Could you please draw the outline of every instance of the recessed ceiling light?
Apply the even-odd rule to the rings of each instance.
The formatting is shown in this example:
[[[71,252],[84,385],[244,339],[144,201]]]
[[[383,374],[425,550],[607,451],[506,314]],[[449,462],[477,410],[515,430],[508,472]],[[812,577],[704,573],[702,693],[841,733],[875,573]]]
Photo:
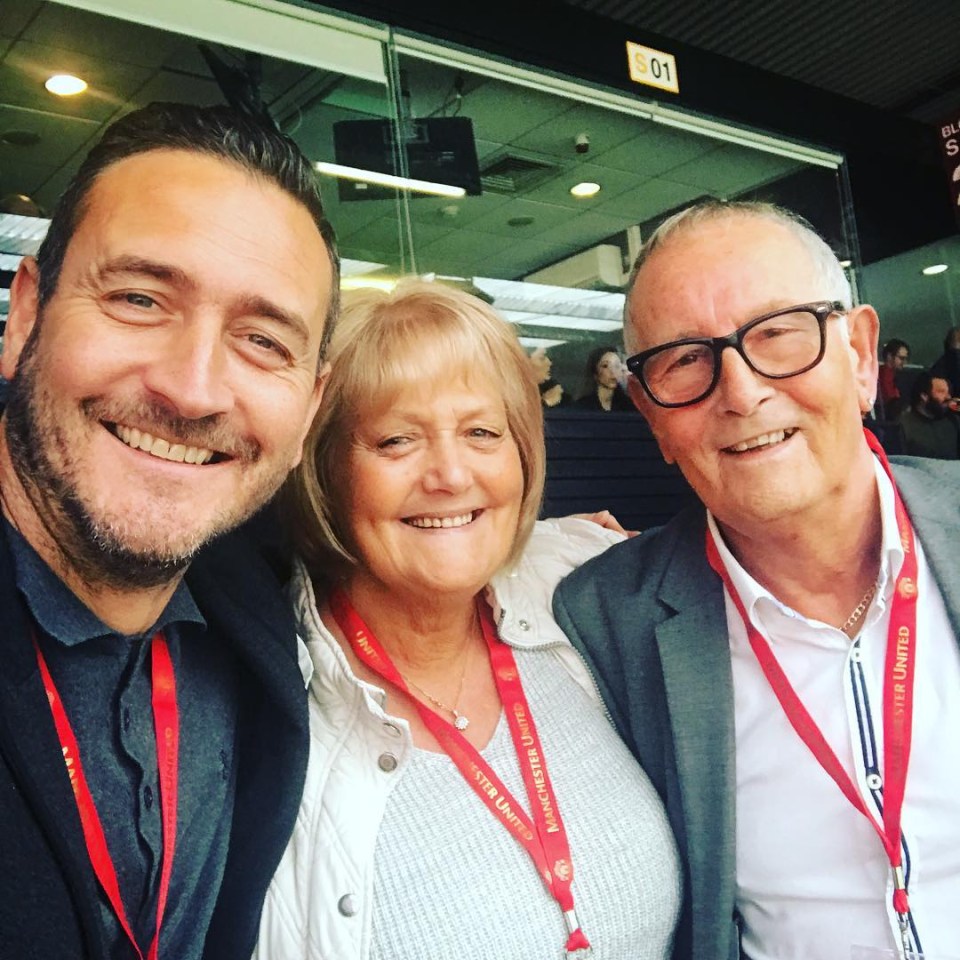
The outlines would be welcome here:
[[[575,197],[580,198],[589,198],[594,196],[600,192],[601,188],[600,184],[593,182],[581,182],[570,188],[570,194]]]
[[[944,272],[948,269],[948,265],[943,263],[928,266],[922,269],[922,274],[928,276],[939,274]]]
[[[56,74],[47,79],[44,85],[47,90],[52,93],[59,96],[74,96],[86,90],[88,85],[85,81],[78,77],[68,74]]]

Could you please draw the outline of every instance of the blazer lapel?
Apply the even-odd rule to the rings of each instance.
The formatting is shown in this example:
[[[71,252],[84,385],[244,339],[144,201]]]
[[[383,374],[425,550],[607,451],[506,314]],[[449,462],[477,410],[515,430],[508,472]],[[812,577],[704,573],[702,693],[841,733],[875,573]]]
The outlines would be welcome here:
[[[100,945],[102,934],[99,921],[97,884],[87,853],[77,808],[49,707],[42,685],[30,633],[30,625],[15,589],[11,558],[0,533],[0,661],[4,666],[0,673],[0,753],[8,766],[25,804],[29,807],[54,855],[62,866],[62,875],[71,892],[90,945]]]
[[[297,663],[296,628],[290,601],[285,597],[273,575],[240,530],[207,547],[202,555],[191,565],[187,578],[198,604],[208,623],[239,656],[261,689],[294,727],[305,731],[307,722],[306,692]]]
[[[665,684],[686,837],[691,898],[696,907],[693,913],[693,957],[726,956],[735,898],[735,782],[733,696],[732,675],[722,585],[705,560],[702,523],[675,552],[661,584],[659,599],[677,613],[655,627]]]
[[[957,504],[960,493],[947,482],[936,484],[928,477],[915,469],[906,469],[893,464],[897,482],[912,522],[923,547],[924,554],[939,586],[949,618],[956,635],[960,640],[960,591],[957,587],[957,544],[960,537],[960,517]]]

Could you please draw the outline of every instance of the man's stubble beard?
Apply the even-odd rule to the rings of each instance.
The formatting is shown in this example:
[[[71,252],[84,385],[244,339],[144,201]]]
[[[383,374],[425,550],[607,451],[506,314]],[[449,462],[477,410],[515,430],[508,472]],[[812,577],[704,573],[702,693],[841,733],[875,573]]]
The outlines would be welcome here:
[[[187,525],[179,522],[180,537],[161,543],[158,536],[150,546],[137,546],[133,540],[147,541],[161,523],[146,524],[139,518],[125,519],[98,513],[81,491],[77,463],[72,459],[70,439],[54,413],[55,408],[41,380],[42,363],[39,346],[41,320],[39,316],[19,358],[16,377],[10,382],[5,417],[7,446],[14,470],[39,519],[66,566],[83,582],[95,588],[134,590],[160,587],[176,581],[204,545],[243,522],[270,499],[288,473],[284,466],[264,476],[243,505],[219,510],[203,528],[183,533]],[[178,436],[191,433],[223,437],[226,431],[209,418],[206,424],[175,417],[155,405],[150,407],[155,422],[175,425],[169,432]],[[218,449],[229,448],[253,467],[260,456],[260,447],[253,440],[232,438],[231,442],[222,441]],[[81,414],[92,421],[88,410],[96,401],[80,403]],[[195,446],[217,446],[200,442]],[[183,424],[193,424],[188,432]]]

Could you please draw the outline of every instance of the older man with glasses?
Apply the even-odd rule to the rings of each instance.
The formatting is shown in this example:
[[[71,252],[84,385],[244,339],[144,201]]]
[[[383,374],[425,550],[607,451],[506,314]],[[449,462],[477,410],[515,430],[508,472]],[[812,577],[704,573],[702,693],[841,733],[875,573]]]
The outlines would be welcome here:
[[[678,464],[703,505],[599,557],[562,583],[554,600],[557,619],[584,654],[619,731],[644,766],[666,803],[686,867],[687,895],[674,955],[692,960],[802,958],[957,956],[960,932],[960,589],[954,573],[960,532],[960,465],[903,459],[891,466],[860,420],[873,404],[877,381],[877,313],[869,306],[852,307],[845,273],[825,242],[797,216],[766,204],[712,202],[691,208],[666,221],[642,248],[629,283],[625,321],[631,396],[650,422],[665,459]]]

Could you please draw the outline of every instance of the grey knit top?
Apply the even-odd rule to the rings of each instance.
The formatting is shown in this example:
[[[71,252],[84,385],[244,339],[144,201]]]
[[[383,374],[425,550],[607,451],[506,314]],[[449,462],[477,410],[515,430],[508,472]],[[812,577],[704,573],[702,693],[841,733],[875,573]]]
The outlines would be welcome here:
[[[377,841],[372,960],[541,960],[564,957],[566,932],[560,908],[543,884],[526,850],[494,819],[446,755],[417,749],[407,770],[390,797]],[[514,652],[569,838],[575,874],[573,888],[578,916],[593,948],[593,960],[663,960],[668,959],[681,898],[679,860],[665,814],[652,785],[617,736],[599,706],[572,679],[558,660],[541,650]],[[527,812],[530,808],[506,719],[502,718],[483,755]]]

